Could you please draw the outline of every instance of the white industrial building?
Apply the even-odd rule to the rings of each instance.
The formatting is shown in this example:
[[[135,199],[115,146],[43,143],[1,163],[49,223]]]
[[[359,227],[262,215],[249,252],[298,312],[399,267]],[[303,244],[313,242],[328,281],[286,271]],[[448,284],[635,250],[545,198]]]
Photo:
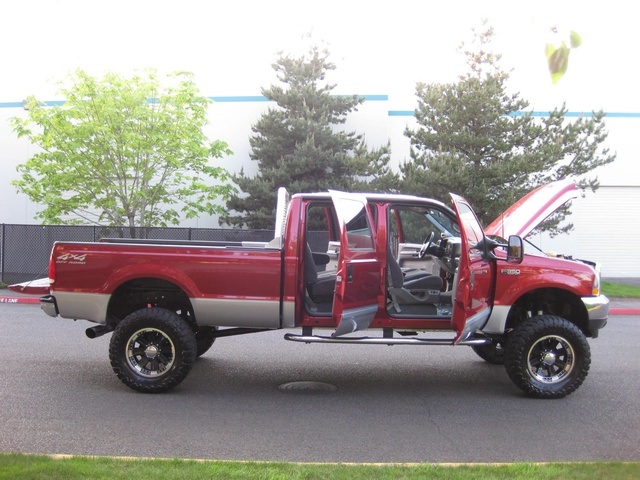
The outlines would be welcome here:
[[[506,12],[501,1],[461,1],[437,6],[427,2],[398,1],[386,6],[345,2],[239,1],[223,7],[214,2],[180,1],[93,2],[28,0],[0,7],[3,17],[16,19],[0,31],[4,66],[0,84],[0,224],[34,224],[37,207],[9,184],[17,175],[15,168],[33,154],[36,148],[13,133],[7,120],[25,114],[21,102],[31,94],[44,101],[58,100],[56,82],[77,67],[99,76],[107,70],[127,74],[136,68],[153,67],[161,71],[185,70],[193,72],[202,94],[215,100],[210,109],[210,137],[226,141],[235,153],[221,162],[228,170],[254,172],[256,166],[249,159],[249,139],[252,125],[271,104],[260,96],[260,89],[277,82],[271,66],[279,51],[298,53],[310,42],[302,37],[310,32],[314,43],[325,41],[337,68],[327,79],[337,85],[334,93],[364,95],[367,101],[350,117],[345,128],[365,134],[371,147],[390,142],[395,164],[409,160],[409,143],[403,131],[416,123],[411,115],[416,106],[415,83],[452,82],[464,71],[464,60],[456,48],[485,17],[495,29],[495,47],[503,56],[505,67],[512,68],[510,86],[538,112],[546,112],[565,103],[571,115],[588,114],[594,110],[605,110],[609,135],[606,146],[618,154],[615,162],[596,171],[602,186],[595,194],[589,191],[574,201],[571,220],[576,228],[571,234],[551,239],[544,236],[533,239],[542,248],[602,262],[604,277],[640,277],[640,249],[625,246],[640,236],[640,150],[636,136],[640,130],[640,98],[637,94],[635,19],[624,2],[595,3],[574,1],[525,3],[517,12]],[[580,32],[584,42],[578,50],[572,51],[567,75],[554,86],[548,76],[543,52],[551,24]],[[214,218],[185,221],[184,226],[218,227]]]

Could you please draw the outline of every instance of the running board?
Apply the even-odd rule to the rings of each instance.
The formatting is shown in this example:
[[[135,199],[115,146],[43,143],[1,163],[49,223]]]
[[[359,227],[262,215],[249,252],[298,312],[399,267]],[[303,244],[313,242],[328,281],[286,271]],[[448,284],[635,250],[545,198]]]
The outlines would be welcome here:
[[[285,334],[284,339],[286,340],[305,343],[331,343],[354,344],[402,345],[437,345],[450,346],[454,345],[455,339],[438,339],[416,338],[393,338],[371,337],[335,337],[312,335]],[[493,341],[489,338],[472,338],[461,341],[456,345],[473,346],[478,346],[490,344]]]

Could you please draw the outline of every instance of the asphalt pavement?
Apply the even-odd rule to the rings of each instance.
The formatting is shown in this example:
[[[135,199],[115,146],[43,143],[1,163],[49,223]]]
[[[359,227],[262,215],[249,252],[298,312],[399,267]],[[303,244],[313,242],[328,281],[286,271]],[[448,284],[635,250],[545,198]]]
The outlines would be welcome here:
[[[110,368],[108,357],[109,334],[90,341],[83,333],[89,322],[47,317],[36,305],[0,305],[0,451],[28,453],[323,462],[474,462],[640,460],[640,418],[637,414],[640,354],[636,344],[640,326],[636,316],[615,315],[597,338],[589,341],[592,353],[591,369],[585,383],[573,394],[560,400],[539,400],[528,398],[510,382],[503,367],[487,364],[466,347],[397,347],[350,345],[307,345],[283,341],[283,330],[218,339],[211,350],[198,360],[188,378],[172,391],[156,395],[136,393],[122,384]],[[282,390],[281,386],[300,381],[319,382],[336,387],[322,392]]]

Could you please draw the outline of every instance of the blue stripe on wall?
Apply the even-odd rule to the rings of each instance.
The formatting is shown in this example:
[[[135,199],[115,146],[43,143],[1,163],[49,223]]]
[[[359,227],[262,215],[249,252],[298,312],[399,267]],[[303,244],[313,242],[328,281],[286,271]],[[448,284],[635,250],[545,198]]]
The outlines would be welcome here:
[[[413,117],[414,115],[414,111],[404,110],[392,110],[388,111],[388,116],[409,117]]]
[[[270,101],[269,99],[263,96],[215,96],[211,97],[208,97],[209,99],[219,103],[227,103],[250,102],[261,102]]]
[[[271,101],[264,96],[212,96],[214,97],[207,97],[215,102],[223,103],[240,102],[266,102]],[[366,101],[388,101],[388,95],[362,95],[361,97]]]
[[[23,102],[21,101],[19,102],[0,102],[0,109],[5,108],[23,108]],[[64,104],[65,102],[60,100],[57,100],[53,101],[48,101],[42,102],[48,106],[59,106]]]
[[[271,100],[259,94],[254,96],[212,96],[208,98],[215,102],[222,103],[235,103],[268,102]],[[609,118],[640,118],[640,112],[608,112],[604,115]],[[388,110],[388,117],[414,117],[414,111],[412,110]],[[529,114],[535,117],[548,117],[550,112],[540,111],[525,112],[523,111],[518,111],[511,114],[513,116],[522,116]],[[365,101],[389,101],[388,95],[362,95]],[[0,102],[0,109],[15,108],[23,108],[23,101],[18,102]],[[591,117],[593,112],[566,112],[565,117]],[[61,100],[45,101],[44,103],[49,106],[59,106],[65,103]]]
[[[606,112],[605,116],[609,118],[640,118],[640,112]],[[523,116],[530,113],[533,117],[549,117],[550,112],[538,111],[529,112],[521,111],[512,112],[511,116]],[[390,110],[387,116],[398,117],[414,117],[414,111],[408,110]],[[564,117],[592,117],[594,113],[590,112],[566,112]]]
[[[267,102],[271,101],[267,97],[260,95],[256,95],[254,96],[215,96],[207,97],[212,101],[220,103],[234,103],[257,102]],[[362,95],[361,97],[366,101],[388,101],[388,95],[377,95]],[[0,108],[23,108],[23,102],[0,102]],[[64,101],[58,100],[53,101],[45,101],[44,103],[49,106],[58,106],[64,104]]]

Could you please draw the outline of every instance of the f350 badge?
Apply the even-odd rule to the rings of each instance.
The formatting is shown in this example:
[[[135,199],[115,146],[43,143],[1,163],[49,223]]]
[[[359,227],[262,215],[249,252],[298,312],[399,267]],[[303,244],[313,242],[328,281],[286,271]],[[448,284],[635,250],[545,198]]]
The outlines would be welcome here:
[[[517,269],[501,269],[500,272],[501,274],[506,275],[513,275],[517,276],[521,274],[521,270]]]

